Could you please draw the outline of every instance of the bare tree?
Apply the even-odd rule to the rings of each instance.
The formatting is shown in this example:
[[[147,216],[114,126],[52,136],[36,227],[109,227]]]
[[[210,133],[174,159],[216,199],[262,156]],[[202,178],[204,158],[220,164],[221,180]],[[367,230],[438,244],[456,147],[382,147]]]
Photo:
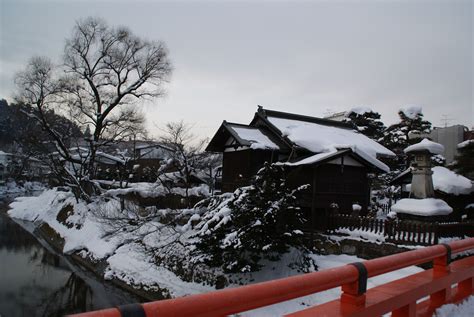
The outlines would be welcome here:
[[[99,149],[119,139],[128,137],[136,132],[132,127],[143,125],[144,118],[137,109],[136,104],[139,99],[160,97],[163,93],[163,83],[168,80],[172,70],[165,44],[161,42],[152,42],[141,39],[124,27],[115,28],[109,27],[103,20],[92,18],[78,21],[73,30],[72,36],[66,41],[64,59],[64,64],[58,69],[46,58],[33,58],[24,71],[17,75],[16,83],[19,88],[19,99],[38,108],[38,119],[55,140],[56,147],[62,158],[70,163],[85,165],[74,185],[81,187],[82,196],[87,197],[88,194],[81,183],[93,178],[95,174],[96,155]],[[62,141],[61,132],[53,129],[43,114],[49,108],[58,110],[75,120],[79,125],[91,127],[91,135],[88,139],[88,152],[86,158],[78,158],[71,154],[68,148]],[[63,70],[64,76],[58,76],[57,70]]]
[[[163,143],[174,149],[172,160],[169,163],[174,165],[174,166],[177,171],[173,173],[160,173],[158,180],[162,185],[170,190],[178,181],[185,189],[185,196],[187,200],[189,197],[189,190],[192,186],[192,178],[196,175],[201,157],[203,146],[207,143],[208,139],[199,140],[191,133],[192,126],[182,121],[167,123],[163,129],[164,134],[160,138]],[[169,168],[169,166],[164,166],[164,169]]]

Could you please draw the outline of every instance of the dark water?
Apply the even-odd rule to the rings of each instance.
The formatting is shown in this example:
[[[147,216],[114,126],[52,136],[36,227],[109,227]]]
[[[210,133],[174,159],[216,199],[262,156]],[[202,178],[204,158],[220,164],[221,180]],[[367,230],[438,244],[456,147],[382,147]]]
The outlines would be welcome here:
[[[0,201],[0,317],[29,316],[62,316],[66,314],[81,312],[116,306],[139,301],[141,300],[107,283],[102,283],[93,274],[74,265],[67,259],[46,248],[29,232],[9,218],[6,214],[7,205]]]

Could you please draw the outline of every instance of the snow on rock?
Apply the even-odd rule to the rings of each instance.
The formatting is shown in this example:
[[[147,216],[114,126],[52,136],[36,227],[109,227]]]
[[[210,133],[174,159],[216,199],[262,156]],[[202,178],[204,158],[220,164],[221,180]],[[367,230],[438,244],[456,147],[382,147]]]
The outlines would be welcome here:
[[[416,199],[406,198],[400,200],[395,204],[391,208],[393,212],[400,213],[409,214],[423,216],[431,216],[446,215],[450,214],[453,210],[447,203],[440,199],[430,198],[420,199]]]
[[[348,116],[352,113],[355,113],[359,115],[363,115],[366,113],[374,112],[370,107],[364,106],[357,106],[352,108],[348,111],[346,112],[346,116]]]
[[[354,211],[358,211],[362,210],[362,209],[361,205],[357,204],[353,204],[352,206],[352,210]]]
[[[407,147],[404,150],[405,153],[410,153],[418,151],[426,151],[432,154],[442,154],[444,151],[444,146],[438,143],[434,142],[431,141],[425,138],[420,142]]]
[[[95,259],[101,259],[113,253],[115,249],[121,242],[117,236],[107,239],[103,239],[104,231],[103,224],[97,221],[91,216],[87,217],[89,208],[98,206],[94,203],[89,206],[81,202],[77,203],[72,193],[68,192],[62,192],[55,189],[47,190],[37,197],[17,197],[14,202],[10,204],[11,209],[7,212],[11,217],[35,222],[39,225],[46,222],[53,229],[63,238],[65,243],[63,249],[63,253],[71,253],[78,250],[86,249],[89,255]],[[57,217],[62,208],[67,205],[73,206],[74,210],[74,215],[67,220],[73,225],[71,228],[58,221]],[[110,206],[116,202],[112,201],[106,204]],[[101,208],[108,208],[105,205]],[[76,224],[81,226],[73,226]]]
[[[421,114],[422,114],[422,106],[410,105],[400,109],[400,111],[404,113],[408,118],[413,119],[417,119],[415,118]]]
[[[147,290],[167,289],[172,297],[184,296],[191,294],[208,292],[216,289],[211,287],[195,283],[191,283],[183,281],[171,271],[161,266],[157,266],[153,261],[153,257],[147,253],[143,246],[137,243],[131,243],[120,247],[116,251],[112,256],[107,259],[109,266],[104,274],[104,278],[109,279],[116,278],[121,280],[129,285],[140,286]]]
[[[450,170],[444,167],[438,166],[432,168],[433,174],[432,176],[433,180],[434,189],[450,194],[458,195],[469,194],[474,191],[474,187],[472,183],[469,179]]]
[[[271,117],[267,117],[270,123],[280,130],[283,136],[287,137],[298,146],[305,148],[314,153],[329,152],[337,150],[339,148],[356,148],[375,158],[378,154],[390,156],[396,156],[393,152],[389,150],[375,141],[356,131],[355,130],[325,125],[312,122],[304,122],[295,120]]]
[[[251,149],[279,149],[279,147],[273,142],[257,128],[251,127],[240,127],[232,126],[231,128],[235,131],[240,138],[247,141],[251,143]]]
[[[457,147],[458,149],[463,148],[471,144],[474,144],[474,139],[470,139],[472,140],[467,140],[462,142],[457,145]]]
[[[469,296],[466,300],[459,304],[450,304],[444,305],[436,310],[433,316],[438,317],[454,317],[452,316],[461,317],[469,317],[473,316],[474,312],[474,296]]]

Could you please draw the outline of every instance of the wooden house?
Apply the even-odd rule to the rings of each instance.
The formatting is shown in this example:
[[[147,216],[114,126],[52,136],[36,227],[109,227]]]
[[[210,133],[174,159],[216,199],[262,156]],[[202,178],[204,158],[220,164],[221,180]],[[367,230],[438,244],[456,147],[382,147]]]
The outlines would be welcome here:
[[[301,115],[270,110],[259,107],[250,124],[246,125],[224,121],[206,148],[207,151],[223,153],[222,178],[222,191],[229,192],[241,186],[247,185],[265,161],[282,165],[286,170],[288,182],[294,187],[306,184],[312,185],[302,201],[314,222],[332,206],[337,205],[341,212],[351,212],[355,204],[361,205],[363,210],[367,210],[370,196],[370,183],[369,174],[375,172],[386,172],[390,169],[378,158],[385,157],[394,157],[395,154],[373,140],[356,131],[352,125],[347,123]]]

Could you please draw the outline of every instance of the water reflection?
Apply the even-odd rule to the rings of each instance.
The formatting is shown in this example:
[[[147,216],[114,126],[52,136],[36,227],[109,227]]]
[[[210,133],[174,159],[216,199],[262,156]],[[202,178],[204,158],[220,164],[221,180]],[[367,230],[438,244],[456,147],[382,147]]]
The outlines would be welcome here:
[[[29,233],[6,216],[0,206],[0,313],[1,317],[20,316],[62,316],[66,314],[116,306],[128,303],[140,301],[129,294],[112,286],[103,284],[89,273],[81,271],[75,271],[71,269],[71,265],[63,258],[47,250]]]

